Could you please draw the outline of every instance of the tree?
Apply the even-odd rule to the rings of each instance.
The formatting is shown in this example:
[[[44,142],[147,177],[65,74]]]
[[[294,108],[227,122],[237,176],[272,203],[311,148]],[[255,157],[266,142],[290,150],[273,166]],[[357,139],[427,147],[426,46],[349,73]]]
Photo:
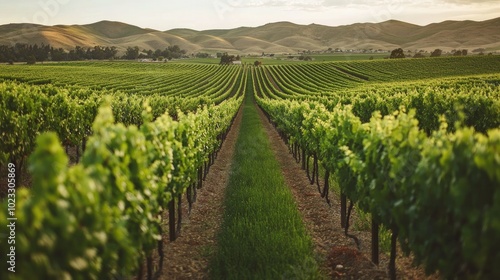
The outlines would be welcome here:
[[[464,50],[453,50],[452,52],[454,56],[466,56],[468,52],[468,50],[466,49],[462,49]]]
[[[91,50],[91,55],[92,59],[95,59],[100,60],[104,59],[105,55],[104,49],[103,48],[99,46],[95,46],[93,50],[92,52]]]
[[[174,45],[172,46],[168,46],[166,50],[164,52],[164,56],[168,58],[170,60],[173,58],[177,59],[182,57],[185,53],[186,55],[186,51],[181,49],[180,48],[178,45]]]
[[[105,55],[105,58],[108,59],[114,59],[116,55],[118,52],[117,48],[114,46],[110,47],[106,47],[104,51]]]
[[[139,47],[135,46],[136,47],[127,47],[126,53],[124,57],[127,59],[137,59],[139,55]]]
[[[397,48],[399,49],[394,49],[391,53],[390,57],[388,58],[393,59],[405,58],[404,50],[401,48]]]
[[[48,57],[50,50],[50,45],[45,45],[42,43],[43,44],[39,47],[36,43],[31,49],[31,55],[34,55],[36,60],[37,61],[42,62],[48,59]]]
[[[415,53],[413,57],[414,58],[425,58],[425,57],[422,53],[418,52],[419,53]]]
[[[254,64],[254,66],[258,67],[258,66],[262,65],[262,62],[260,61],[255,61]]]
[[[231,55],[231,56],[226,53],[225,53],[221,56],[220,65],[227,65],[232,64],[232,62],[236,60],[236,57],[233,55]]]
[[[75,60],[80,60],[85,59],[85,54],[86,56],[84,48],[80,47],[81,46],[76,46],[75,48],[75,52],[77,59]]]
[[[63,50],[65,49],[59,48],[60,49],[51,48],[50,55],[51,53],[51,60],[54,61],[63,61],[68,60],[68,54]]]
[[[198,52],[195,56],[195,57],[200,58],[206,58],[210,57],[210,54],[208,53],[202,53]]]
[[[437,57],[441,56],[442,52],[442,50],[440,49],[435,49],[431,54],[430,56],[433,57]]]
[[[34,55],[30,55],[32,56],[28,56],[27,60],[26,60],[28,65],[32,65],[36,63],[36,59]]]
[[[90,47],[88,48],[87,48],[85,56],[86,59],[92,59],[92,51]]]

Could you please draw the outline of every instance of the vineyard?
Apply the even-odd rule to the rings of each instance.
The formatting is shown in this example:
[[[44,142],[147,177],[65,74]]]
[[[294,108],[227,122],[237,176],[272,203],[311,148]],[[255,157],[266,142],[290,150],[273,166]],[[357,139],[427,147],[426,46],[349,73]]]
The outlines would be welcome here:
[[[412,252],[418,263],[423,263],[428,272],[439,271],[444,278],[466,277],[495,278],[500,272],[494,265],[500,261],[497,251],[500,245],[497,214],[500,209],[500,95],[500,74],[447,77],[454,74],[471,73],[474,62],[487,73],[498,71],[499,60],[449,60],[437,72],[432,60],[415,63],[414,74],[409,76],[408,60],[396,63],[385,62],[389,67],[370,68],[377,64],[355,63],[345,65],[317,64],[300,74],[297,66],[287,66],[263,68],[252,71],[259,104],[267,114],[304,168],[313,183],[317,183],[319,193],[329,201],[330,176],[334,177],[342,192],[341,224],[348,232],[349,216],[354,204],[372,215],[372,227],[384,226],[392,231],[391,260],[391,279],[396,277],[394,258],[397,239],[406,253]],[[335,82],[326,77],[328,72],[340,71],[342,78]],[[320,165],[325,171],[325,182],[322,187],[318,182]],[[319,74],[323,68],[323,77],[315,82],[305,72]],[[371,260],[377,263],[378,253],[376,247]],[[391,71],[396,74],[390,83],[383,83],[391,78]],[[328,91],[324,91],[323,83],[329,85]],[[418,81],[429,77],[430,72],[434,78]],[[337,89],[343,87],[349,88],[343,91]]]
[[[0,66],[0,168],[16,175],[9,186],[1,189],[4,199],[0,213],[0,227],[7,228],[11,217],[15,217],[15,246],[16,274],[7,275],[9,262],[2,261],[0,275],[16,279],[105,279],[138,275],[139,279],[161,277],[164,258],[170,253],[163,248],[164,239],[175,240],[182,229],[182,200],[187,200],[190,211],[239,111],[243,111],[243,121],[229,182],[225,214],[219,239],[220,250],[212,262],[210,270],[212,278],[273,278],[289,276],[289,266],[303,265],[300,261],[308,260],[306,267],[318,269],[310,251],[311,244],[291,196],[281,189],[286,188],[261,130],[255,102],[278,132],[312,184],[329,205],[334,198],[340,200],[340,224],[346,234],[358,242],[349,232],[352,211],[361,211],[370,215],[372,232],[372,263],[378,263],[379,226],[391,233],[389,278],[396,279],[395,248],[401,248],[429,273],[437,272],[443,278],[470,278],[491,279],[499,277],[500,218],[500,57],[477,57],[309,63],[260,66],[224,66],[204,64],[160,63],[88,62]],[[3,255],[12,249],[7,236],[0,232],[0,248]],[[270,230],[278,221],[288,221],[281,227]],[[319,277],[316,270],[309,277]]]
[[[84,279],[108,278],[112,275],[130,275],[142,267],[143,260],[148,259],[148,275],[152,277],[151,254],[157,247],[162,257],[162,212],[168,208],[171,215],[175,215],[175,200],[180,204],[181,195],[187,193],[190,206],[196,198],[196,190],[202,183],[202,178],[208,171],[241,103],[246,74],[239,68],[212,69],[201,66],[181,67],[144,75],[157,80],[157,86],[188,94],[173,96],[167,91],[161,93],[137,94],[137,88],[147,82],[130,77],[130,69],[113,71],[113,67],[104,65],[95,72],[96,76],[80,74],[84,79],[74,79],[74,72],[43,71],[43,75],[55,75],[62,80],[43,85],[37,75],[25,73],[26,77],[23,82],[7,81],[1,84],[1,95],[2,166],[13,163],[20,173],[26,158],[30,158],[28,167],[33,179],[32,190],[21,189],[17,192],[16,259],[21,260],[16,276],[20,279],[55,279],[73,277]],[[61,145],[75,146],[77,151],[82,151],[82,157],[68,167],[68,158]],[[92,87],[107,80],[115,79],[127,82],[126,90],[122,84],[105,89]],[[175,216],[169,219],[171,239],[175,239],[180,223],[175,224]],[[180,82],[178,76],[169,77],[177,71],[196,80],[184,79]],[[2,242],[2,253],[10,247],[6,242]],[[7,262],[2,262],[2,273],[7,272]],[[8,220],[2,211],[2,223]],[[69,84],[62,82],[70,80],[75,83]]]

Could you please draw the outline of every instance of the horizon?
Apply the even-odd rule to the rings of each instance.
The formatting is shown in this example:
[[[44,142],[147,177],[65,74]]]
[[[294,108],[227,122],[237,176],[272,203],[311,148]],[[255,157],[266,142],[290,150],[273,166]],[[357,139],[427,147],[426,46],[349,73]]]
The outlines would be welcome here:
[[[149,1],[140,5],[126,1],[113,0],[102,3],[96,0],[89,0],[84,3],[73,0],[27,0],[22,2],[0,3],[0,25],[12,23],[27,23],[51,26],[58,25],[85,25],[103,21],[113,21],[160,31],[183,28],[201,31],[219,29],[232,29],[240,27],[255,27],[278,22],[289,22],[301,25],[316,24],[330,26],[342,26],[360,23],[377,23],[394,20],[422,26],[449,20],[458,21],[468,20],[483,21],[500,17],[500,3],[493,1],[476,0],[472,1],[458,0],[427,0],[419,2],[415,0],[382,0],[378,1],[356,0],[335,1],[331,0],[296,0],[292,1],[274,0],[245,1],[239,0],[218,0],[208,1],[188,0],[181,3],[166,3],[158,1]]]
[[[390,21],[396,21],[419,26],[424,27],[433,24],[437,24],[449,21],[457,21],[455,22],[465,21],[482,22],[496,19],[500,17],[495,17],[482,20],[472,20],[468,19],[460,20],[445,20],[437,22],[433,22],[423,25],[405,21],[398,19],[389,19],[384,21],[378,22],[354,22],[349,24],[335,25],[327,25],[313,22],[305,24],[295,22],[286,20],[277,21],[264,23],[260,25],[254,26],[238,26],[226,28],[201,29],[199,30],[190,28],[182,27],[177,27],[163,30],[159,29],[155,29],[150,27],[144,26],[146,27],[140,26],[127,22],[105,19],[103,19],[93,22],[77,24],[72,23],[68,24],[60,24],[46,25],[34,23],[20,22],[0,23],[0,26],[12,24],[32,24],[44,26],[48,27],[61,26],[74,26],[72,25],[82,26],[96,24],[101,22],[105,22],[120,23],[145,29],[150,29],[156,31],[163,32],[167,32],[171,30],[182,29],[192,30],[199,32],[215,30],[230,30],[240,28],[254,28],[264,26],[269,24],[286,23],[305,26],[312,25],[314,24],[319,25],[331,27],[339,27],[352,25],[357,24],[379,24]]]

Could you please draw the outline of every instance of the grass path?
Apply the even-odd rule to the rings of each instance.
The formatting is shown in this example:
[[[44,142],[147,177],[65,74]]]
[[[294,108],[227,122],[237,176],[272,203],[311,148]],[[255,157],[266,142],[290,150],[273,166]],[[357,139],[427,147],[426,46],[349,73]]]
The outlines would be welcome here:
[[[279,164],[275,158],[254,102],[252,84],[249,79],[247,86],[247,95],[244,102],[243,115],[240,132],[236,145],[230,177],[225,196],[225,211],[221,228],[218,238],[218,248],[210,267],[211,279],[316,279],[321,278],[318,271],[318,266],[313,257],[313,250],[311,238],[307,233],[290,190],[285,184]]]

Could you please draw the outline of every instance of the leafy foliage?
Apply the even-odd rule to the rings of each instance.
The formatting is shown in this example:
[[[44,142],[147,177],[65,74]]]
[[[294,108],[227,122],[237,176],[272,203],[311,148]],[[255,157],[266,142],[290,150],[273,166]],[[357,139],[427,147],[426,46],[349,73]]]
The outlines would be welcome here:
[[[0,82],[0,115],[2,136],[1,163],[23,159],[29,155],[29,170],[33,177],[32,190],[17,189],[16,253],[17,265],[15,275],[9,275],[10,279],[106,279],[127,277],[136,272],[143,260],[152,253],[161,237],[159,230],[162,225],[161,214],[174,196],[181,195],[198,177],[197,171],[221,144],[223,134],[227,131],[242,101],[241,93],[244,86],[244,72],[234,72],[241,74],[209,92],[200,92],[200,96],[185,100],[164,96],[135,96],[119,92],[97,91],[76,86],[31,85],[14,82]],[[81,162],[69,167],[69,161],[61,145],[80,144],[85,138],[86,146]],[[200,107],[200,100],[212,95],[215,100],[220,93],[225,101]],[[10,245],[6,242],[6,236],[0,236],[0,250],[7,252]],[[7,278],[6,262],[1,263],[0,279]],[[0,211],[0,226],[6,227],[5,211]],[[5,210],[7,201],[1,201],[0,206]]]
[[[405,58],[404,50],[400,48],[392,50],[390,55],[389,58],[394,59]]]
[[[319,75],[315,86],[313,76],[304,75],[301,79],[296,73],[304,70],[294,66],[255,68],[253,74],[257,101],[287,140],[298,145],[309,154],[315,154],[326,170],[336,174],[342,192],[363,210],[371,213],[374,219],[397,234],[405,252],[412,252],[418,263],[423,263],[428,272],[439,271],[444,278],[481,278],[491,279],[500,277],[500,270],[496,264],[500,261],[498,253],[500,245],[497,241],[500,234],[500,172],[500,165],[498,87],[500,78],[496,75],[488,75],[399,83],[367,84],[354,88],[353,84],[365,83],[354,79],[349,82],[353,89],[333,92],[325,94],[314,87],[327,81],[328,77]],[[342,72],[372,78],[371,73],[350,68]]]

